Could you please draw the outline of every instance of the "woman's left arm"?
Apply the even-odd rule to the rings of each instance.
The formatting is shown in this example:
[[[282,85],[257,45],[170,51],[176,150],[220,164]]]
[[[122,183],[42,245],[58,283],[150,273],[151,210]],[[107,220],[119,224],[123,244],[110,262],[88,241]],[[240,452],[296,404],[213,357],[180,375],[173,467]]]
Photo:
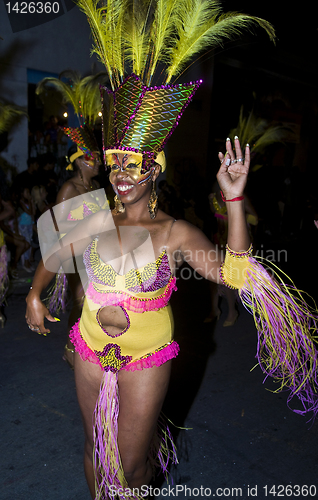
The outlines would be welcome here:
[[[244,161],[243,158],[239,140],[235,138],[235,152],[233,151],[230,139],[226,141],[226,156],[220,153],[219,157],[221,164],[217,177],[227,207],[228,219],[228,247],[235,252],[245,252],[250,247],[250,239],[247,227],[243,195],[249,169],[250,159],[250,153],[248,144],[246,147]],[[198,274],[212,281],[220,283],[219,269],[224,259],[220,248],[213,245],[203,233],[197,228],[184,221],[180,221],[176,227],[177,232],[175,242],[179,241],[178,249],[182,256],[184,261],[188,263]]]

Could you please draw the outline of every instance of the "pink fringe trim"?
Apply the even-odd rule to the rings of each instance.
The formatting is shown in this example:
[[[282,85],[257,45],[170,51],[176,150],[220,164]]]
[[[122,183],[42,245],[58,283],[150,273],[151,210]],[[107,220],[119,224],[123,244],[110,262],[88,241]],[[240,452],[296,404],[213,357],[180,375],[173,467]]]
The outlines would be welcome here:
[[[148,356],[133,361],[121,368],[127,371],[134,371],[141,370],[155,366],[160,366],[167,361],[177,356],[180,349],[178,344],[176,341],[172,341],[171,343]],[[86,361],[87,360],[95,364],[98,364],[103,369],[98,357],[93,350],[89,348],[85,341],[82,337],[79,326],[80,318],[72,328],[69,336],[71,341],[74,345],[76,352],[78,352],[82,360]]]
[[[176,277],[170,279],[164,292],[164,293],[157,297],[151,298],[145,298],[133,296],[127,293],[120,292],[107,292],[97,291],[94,287],[92,282],[90,283],[86,293],[87,298],[93,301],[93,302],[102,306],[111,305],[120,305],[126,309],[138,313],[161,309],[167,305],[170,299],[172,292],[177,290],[176,283]]]
[[[102,369],[103,368],[97,356],[94,351],[90,349],[82,337],[81,333],[79,328],[80,318],[79,318],[70,331],[69,337],[75,348],[76,352],[78,352],[82,360],[85,361],[87,360],[95,364],[99,364]]]
[[[223,214],[215,213],[214,215],[215,217],[223,220],[227,220],[228,218],[228,216]]]
[[[141,370],[155,366],[160,366],[167,361],[173,358],[177,357],[180,349],[178,343],[172,340],[172,343],[155,352],[148,357],[139,359],[131,362],[124,366],[122,369],[128,371],[132,371]]]

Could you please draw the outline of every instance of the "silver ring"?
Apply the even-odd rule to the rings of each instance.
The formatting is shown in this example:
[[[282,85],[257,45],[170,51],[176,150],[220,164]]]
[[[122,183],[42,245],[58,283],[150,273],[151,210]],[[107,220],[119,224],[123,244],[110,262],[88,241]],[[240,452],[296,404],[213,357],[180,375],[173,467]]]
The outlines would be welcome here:
[[[231,161],[231,165],[237,163],[237,160],[235,159]]]
[[[237,158],[237,162],[243,162],[244,161],[243,158],[239,158],[238,160]]]
[[[34,327],[36,328],[29,326],[31,325],[28,325],[29,329],[33,331],[39,331],[39,328],[38,327]]]

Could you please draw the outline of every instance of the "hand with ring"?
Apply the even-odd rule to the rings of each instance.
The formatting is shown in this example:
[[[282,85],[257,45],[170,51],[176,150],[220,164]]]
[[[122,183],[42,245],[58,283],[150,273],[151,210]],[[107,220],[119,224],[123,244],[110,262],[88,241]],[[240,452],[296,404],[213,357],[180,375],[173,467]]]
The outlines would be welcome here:
[[[230,138],[226,140],[226,154],[219,153],[219,157],[221,164],[217,177],[220,188],[224,195],[225,199],[230,200],[242,196],[244,192],[250,165],[250,150],[249,145],[246,145],[245,154],[245,159],[243,156],[240,143],[238,137],[234,137],[234,150],[233,150]]]
[[[37,332],[40,334],[42,333],[40,332],[38,327],[35,327],[29,324],[28,325],[29,329],[35,332]],[[42,334],[45,336],[48,334],[44,333]]]
[[[36,293],[32,293],[32,289],[26,298],[27,306],[25,318],[29,329],[42,335],[46,336],[51,331],[44,327],[44,318],[48,319],[51,322],[55,322],[59,321],[59,319],[52,317],[44,303],[40,299]]]

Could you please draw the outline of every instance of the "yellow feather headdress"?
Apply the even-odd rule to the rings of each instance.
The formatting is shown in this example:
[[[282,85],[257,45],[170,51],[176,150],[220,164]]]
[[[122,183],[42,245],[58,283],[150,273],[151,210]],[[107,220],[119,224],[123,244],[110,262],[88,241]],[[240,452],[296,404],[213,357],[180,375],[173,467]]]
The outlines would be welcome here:
[[[105,82],[107,76],[107,72],[101,72],[95,75],[90,75],[83,78],[75,71],[63,71],[58,78],[48,77],[43,79],[37,86],[36,92],[39,96],[44,93],[46,89],[53,87],[61,96],[63,103],[67,104],[71,104],[78,119],[80,127],[67,127],[63,129],[64,133],[70,137],[73,142],[77,144],[80,150],[86,155],[99,150],[93,131],[93,126],[100,113],[100,84]],[[72,169],[70,163],[66,169]]]
[[[50,88],[54,88],[61,97],[61,101],[65,104],[71,104],[78,119],[80,125],[88,124],[92,127],[97,118],[100,111],[100,92],[99,87],[101,83],[105,83],[107,79],[107,72],[101,72],[95,75],[90,75],[83,78],[76,72],[68,70],[61,73],[58,78],[48,77],[43,79],[38,85],[36,89],[36,94],[40,95]]]
[[[104,88],[103,94],[104,128],[104,149],[108,151],[112,149],[132,150],[143,154],[144,168],[148,169],[167,141],[201,81],[188,84],[171,85],[172,78],[177,78],[194,56],[205,49],[222,45],[225,40],[232,40],[239,37],[245,31],[252,31],[253,27],[258,26],[265,29],[271,41],[275,41],[275,32],[271,24],[260,18],[236,12],[222,13],[221,4],[218,0],[110,0],[103,2],[97,0],[77,0],[77,5],[86,15],[91,28],[94,42],[92,53],[96,53],[108,72],[111,90]]]

